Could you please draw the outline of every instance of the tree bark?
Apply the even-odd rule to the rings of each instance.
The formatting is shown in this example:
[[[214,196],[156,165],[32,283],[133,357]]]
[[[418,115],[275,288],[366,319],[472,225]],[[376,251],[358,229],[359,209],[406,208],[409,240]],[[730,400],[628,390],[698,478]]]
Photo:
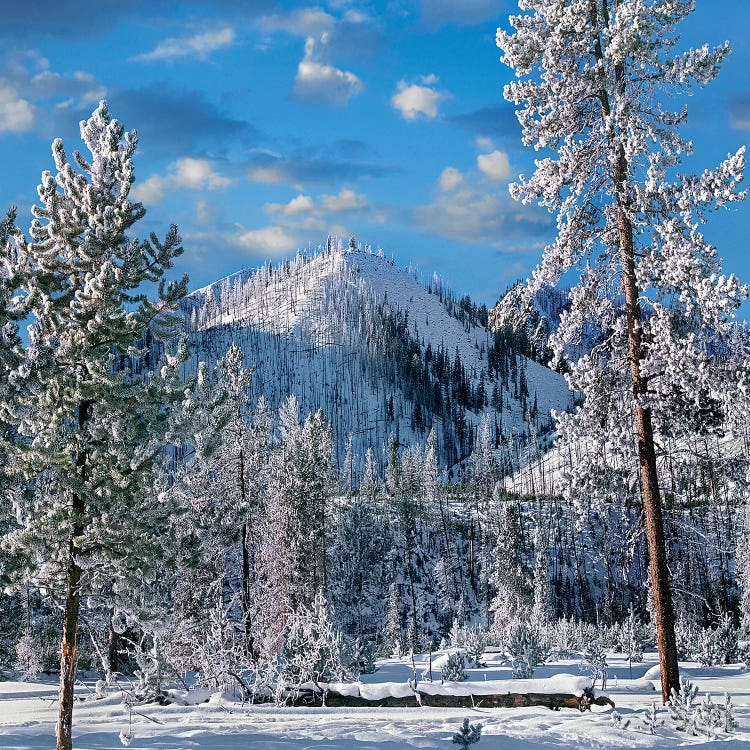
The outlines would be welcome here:
[[[661,675],[662,699],[665,704],[670,697],[672,690],[679,691],[679,671],[674,624],[674,616],[666,549],[651,411],[644,403],[647,390],[647,383],[641,372],[642,352],[640,307],[635,277],[632,225],[622,206],[620,212],[620,252],[623,269],[623,284],[626,300],[626,316],[631,377],[634,397],[634,415],[638,447],[641,488],[644,508],[656,623],[657,638]]]
[[[77,561],[78,549],[77,542],[84,530],[85,501],[79,493],[72,496],[72,526],[68,546],[68,556],[65,588],[66,592],[61,649],[58,720],[56,730],[57,750],[72,750],[72,728],[78,621],[79,617],[81,575],[83,571]],[[78,411],[78,430],[81,434],[89,417],[92,401],[82,401]],[[79,450],[74,463],[79,480],[85,480],[87,457],[86,451]]]
[[[639,466],[653,594],[661,675],[662,697],[664,704],[670,698],[672,690],[679,691],[679,669],[674,628],[674,616],[665,541],[651,410],[645,403],[648,385],[642,371],[643,353],[641,308],[636,277],[633,226],[628,213],[628,164],[623,145],[611,134],[610,143],[614,151],[613,179],[617,205],[619,253],[622,268],[621,277],[625,298],[629,364],[634,403],[634,423],[638,447]],[[625,69],[622,63],[615,66],[615,81],[618,95],[625,95]],[[599,93],[603,118],[607,119],[612,115],[609,94],[604,87]],[[598,28],[598,4],[596,0],[590,0],[589,5],[591,20],[594,30]],[[601,62],[604,58],[599,33],[594,36],[594,56]],[[609,0],[604,0],[601,6],[604,24],[609,25]]]
[[[74,542],[71,538],[69,545],[69,559],[66,580],[66,595],[61,648],[59,702],[58,720],[56,733],[57,737],[57,750],[72,750],[72,720],[74,692],[77,634],[80,594],[80,587],[81,569],[75,561],[75,551]]]

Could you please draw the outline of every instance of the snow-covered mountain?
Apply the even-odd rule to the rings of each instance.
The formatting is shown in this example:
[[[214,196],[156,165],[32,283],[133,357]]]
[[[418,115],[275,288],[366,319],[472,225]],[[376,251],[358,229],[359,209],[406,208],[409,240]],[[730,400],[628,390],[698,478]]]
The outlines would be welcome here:
[[[274,408],[292,392],[299,400],[303,413],[321,408],[332,422],[339,459],[351,432],[355,453],[361,456],[372,445],[380,458],[391,432],[404,444],[423,440],[434,427],[444,462],[454,464],[470,453],[476,427],[483,417],[489,420],[499,444],[504,435],[546,431],[550,409],[567,407],[570,395],[563,377],[515,351],[511,341],[486,329],[486,310],[474,306],[467,297],[458,300],[437,280],[425,285],[381,255],[347,248],[329,241],[328,248],[312,254],[301,254],[276,266],[242,271],[191,293],[183,306],[192,338],[194,359],[215,363],[233,341],[245,351],[247,365],[253,368],[253,397],[264,395]]]

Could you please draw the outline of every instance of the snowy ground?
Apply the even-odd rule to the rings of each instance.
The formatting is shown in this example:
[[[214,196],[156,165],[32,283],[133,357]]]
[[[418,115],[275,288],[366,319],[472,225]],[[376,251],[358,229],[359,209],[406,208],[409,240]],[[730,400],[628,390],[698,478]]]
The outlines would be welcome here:
[[[591,713],[537,708],[499,709],[453,709],[421,708],[403,709],[279,708],[267,706],[246,707],[215,694],[208,703],[192,706],[147,706],[138,708],[145,716],[133,716],[131,747],[176,750],[207,748],[214,750],[353,750],[457,747],[449,742],[464,717],[483,724],[483,736],[477,750],[528,748],[665,748],[688,744],[699,748],[709,742],[662,727],[655,737],[640,727],[640,716],[652,701],[660,702],[655,682],[646,678],[654,674],[655,654],[647,654],[644,664],[633,665],[632,676],[625,660],[612,655],[608,691],[624,721],[630,718],[631,726],[622,731],[612,725],[612,708],[595,708]],[[37,750],[54,747],[55,685],[51,679],[34,683],[0,682],[0,749],[5,750]],[[128,731],[128,715],[117,693],[100,700],[83,700],[75,706],[75,750],[108,750],[123,747],[118,735]],[[740,726],[734,735],[720,735],[725,750],[750,747],[750,675],[737,666],[702,668],[693,663],[682,664],[684,673],[720,701],[726,689],[732,696]],[[407,660],[382,662],[380,671],[365,678],[367,682],[405,682],[412,674]],[[510,679],[510,669],[488,655],[486,670],[469,670],[470,680]],[[556,662],[539,668],[533,677],[545,678],[562,673],[578,674],[577,660]],[[89,694],[87,688],[81,687],[81,698]]]

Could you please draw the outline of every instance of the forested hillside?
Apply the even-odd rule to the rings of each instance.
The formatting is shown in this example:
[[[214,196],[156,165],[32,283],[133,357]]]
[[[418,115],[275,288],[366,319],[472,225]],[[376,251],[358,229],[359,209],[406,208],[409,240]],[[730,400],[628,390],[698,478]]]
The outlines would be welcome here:
[[[527,336],[509,332],[491,333],[487,328],[487,311],[464,297],[459,299],[436,278],[424,285],[380,254],[345,246],[331,237],[324,250],[300,255],[282,264],[239,273],[192,293],[182,302],[191,335],[192,362],[205,361],[211,365],[234,343],[242,349],[253,372],[251,390],[256,398],[262,394],[274,409],[289,395],[294,393],[303,412],[321,410],[332,420],[337,461],[342,462],[350,433],[354,452],[361,456],[372,446],[381,469],[385,460],[384,448],[392,432],[402,445],[424,440],[434,427],[441,462],[450,468],[468,457],[475,442],[477,426],[483,418],[490,421],[495,448],[512,440],[519,446],[549,433],[552,425],[550,411],[568,407],[571,398],[563,377],[530,358],[536,353]]]

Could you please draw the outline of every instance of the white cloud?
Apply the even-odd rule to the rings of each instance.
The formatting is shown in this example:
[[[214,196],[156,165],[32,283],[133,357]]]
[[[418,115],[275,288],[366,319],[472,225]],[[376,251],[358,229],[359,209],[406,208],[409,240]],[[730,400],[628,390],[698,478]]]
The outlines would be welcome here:
[[[314,207],[314,201],[309,195],[300,194],[285,204],[277,203],[271,203],[266,205],[266,210],[270,213],[280,213],[286,216],[292,216],[311,211]]]
[[[257,20],[257,24],[261,30],[268,33],[282,31],[295,36],[318,37],[333,28],[336,23],[336,18],[320,8],[302,8],[283,13],[266,15]]]
[[[554,235],[554,226],[548,214],[534,206],[524,206],[514,201],[507,191],[490,192],[480,183],[466,183],[451,192],[439,192],[431,203],[415,207],[412,212],[412,221],[423,230],[432,234],[469,243],[486,244],[494,247],[507,248],[512,241],[515,247],[518,243],[529,244]]]
[[[419,83],[425,86],[433,86],[438,83],[439,79],[437,75],[433,73],[429,73],[431,74],[423,75],[418,77],[418,83]]]
[[[204,199],[200,199],[195,202],[195,212],[194,217],[196,222],[200,224],[210,224],[215,213],[212,206]]]
[[[397,92],[391,99],[392,106],[399,111],[406,120],[413,120],[420,116],[433,120],[438,114],[438,107],[441,102],[450,96],[447,92],[439,90],[433,87],[437,82],[437,77],[431,74],[420,78],[419,83],[409,84],[402,79],[397,85]]]
[[[270,213],[278,213],[284,216],[298,216],[304,214],[317,218],[345,211],[358,210],[367,206],[368,202],[366,197],[351,190],[344,188],[334,195],[321,195],[317,201],[308,195],[300,194],[286,203],[270,203],[265,206],[266,211]]]
[[[56,105],[60,109],[85,106],[97,102],[106,97],[106,88],[96,80],[93,75],[81,71],[77,71],[67,77],[51,70],[44,70],[31,78],[30,83],[30,88],[37,97],[49,97],[68,96]]]
[[[211,162],[205,159],[186,157],[171,164],[166,175],[153,175],[141,183],[136,183],[133,192],[135,199],[150,204],[158,203],[162,198],[165,192],[170,189],[207,189],[212,190],[227,186],[232,181],[215,172]]]
[[[229,179],[216,173],[208,160],[187,157],[180,160],[174,164],[174,179],[178,187],[190,188],[194,189],[204,187],[214,189],[226,186],[230,183]]]
[[[177,58],[190,56],[205,59],[210,53],[231,45],[235,39],[235,32],[230,26],[189,36],[167,38],[160,42],[152,51],[131,57],[131,61],[148,62],[162,60],[172,60]]]
[[[446,191],[452,190],[459,186],[464,180],[463,174],[456,168],[448,166],[443,170],[439,177],[438,183],[441,190]]]
[[[508,155],[504,152],[496,150],[487,154],[481,154],[477,156],[477,165],[479,169],[485,176],[494,181],[503,182],[508,181],[511,176],[510,165]]]
[[[30,102],[22,98],[9,86],[0,86],[0,132],[23,132],[32,129],[34,122],[34,109]]]
[[[60,73],[51,69],[49,61],[34,50],[8,50],[0,54],[0,131],[21,132],[34,129],[46,135],[56,134],[57,124],[62,116],[60,110],[85,108],[107,96],[106,88],[92,75],[83,71]],[[37,109],[45,111],[45,117],[36,117]],[[63,115],[68,122],[69,115]]]
[[[280,169],[272,166],[253,167],[248,171],[248,176],[251,181],[266,184],[280,184],[287,181],[287,175]]]
[[[242,248],[254,254],[276,255],[285,253],[295,249],[298,245],[297,239],[283,227],[277,226],[270,226],[261,229],[244,231],[237,237],[237,244]]]
[[[349,189],[342,189],[337,195],[325,195],[321,196],[321,207],[324,213],[334,213],[349,210],[357,210],[366,207],[368,202],[366,197]]]
[[[321,47],[325,47],[327,43],[327,34],[323,33],[318,43],[313,37],[307,37],[305,45],[305,54],[298,66],[293,93],[298,98],[320,103],[324,103],[336,105],[345,105],[351,97],[362,92],[364,88],[362,81],[352,72],[339,69],[322,59]]]

